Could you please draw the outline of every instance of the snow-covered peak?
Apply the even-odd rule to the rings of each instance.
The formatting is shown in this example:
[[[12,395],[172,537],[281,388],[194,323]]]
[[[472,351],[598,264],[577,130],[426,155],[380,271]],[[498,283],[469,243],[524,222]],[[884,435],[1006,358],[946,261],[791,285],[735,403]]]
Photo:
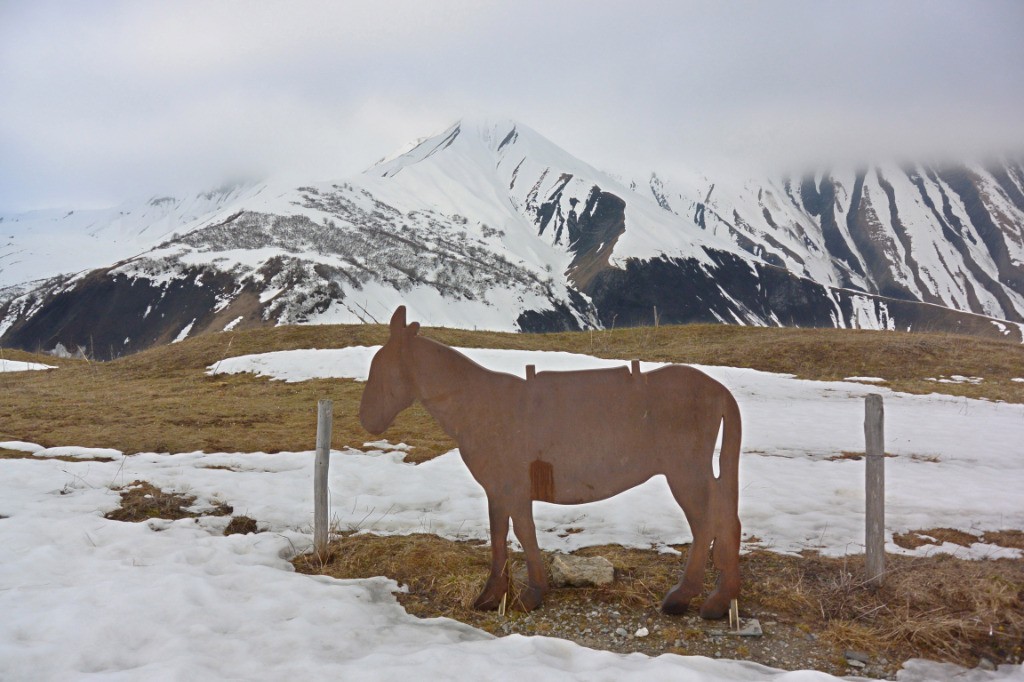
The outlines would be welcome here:
[[[369,175],[384,177],[393,177],[406,168],[430,160],[434,163],[448,159],[454,155],[471,158],[486,167],[493,168],[505,153],[514,147],[521,153],[550,154],[553,150],[564,155],[553,143],[526,126],[511,119],[483,117],[467,117],[457,121],[438,133],[419,140],[410,148],[394,157],[379,163],[365,172]]]
[[[616,246],[608,242],[609,251],[614,246],[615,258],[685,255],[705,259],[705,247],[737,253],[737,246],[727,237],[704,231],[687,218],[665,212],[648,188],[636,188],[578,158],[527,125],[513,119],[497,117],[466,117],[422,141],[406,152],[366,171],[363,178],[372,193],[397,205],[414,196],[418,202],[427,201],[442,212],[479,217],[482,222],[516,234],[527,229],[564,253],[573,241],[560,227],[579,218],[585,209],[596,210],[596,196],[614,196],[623,202],[623,232]],[[511,230],[507,208],[522,217],[519,230]],[[501,208],[505,216],[495,215],[494,208]],[[551,263],[563,268],[567,262]],[[545,228],[549,222],[557,227]]]
[[[207,218],[218,211],[243,203],[259,194],[264,185],[254,182],[229,183],[217,188],[175,195],[157,194],[126,201],[118,206],[97,209],[36,211],[0,217],[0,287],[100,267],[143,252],[175,234],[183,234],[204,223]]]

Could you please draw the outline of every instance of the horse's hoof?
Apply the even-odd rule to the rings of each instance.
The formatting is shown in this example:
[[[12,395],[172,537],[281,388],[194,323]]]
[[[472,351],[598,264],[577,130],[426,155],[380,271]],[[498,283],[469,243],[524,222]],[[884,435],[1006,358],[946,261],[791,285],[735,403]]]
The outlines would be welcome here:
[[[667,615],[683,615],[689,610],[690,598],[683,598],[671,591],[663,601],[661,605],[661,612]]]
[[[668,592],[661,605],[661,611],[667,615],[682,615],[688,612],[690,601],[697,593],[690,589],[686,589],[683,585],[678,585]]]
[[[715,620],[723,618],[729,613],[729,600],[724,600],[716,599],[713,594],[702,605],[699,611],[701,618],[708,620]]]
[[[508,590],[508,580],[506,576],[499,576],[497,577],[489,577],[482,591],[473,604],[473,608],[477,610],[489,611],[498,609]]]
[[[474,610],[489,611],[497,610],[504,598],[507,587],[503,588],[486,589],[478,596],[473,605]]]
[[[537,608],[542,603],[544,595],[546,591],[538,587],[526,587],[519,594],[518,604],[523,611],[531,611]]]

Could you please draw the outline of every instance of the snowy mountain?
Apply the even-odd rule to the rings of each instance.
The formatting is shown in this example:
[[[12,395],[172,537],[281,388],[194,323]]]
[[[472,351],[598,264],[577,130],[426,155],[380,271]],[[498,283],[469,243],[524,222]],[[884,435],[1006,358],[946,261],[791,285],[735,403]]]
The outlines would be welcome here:
[[[78,258],[66,248],[48,271],[37,266],[43,243],[66,218],[43,216],[0,222],[11,237],[0,257],[0,296],[0,343],[28,348],[83,347],[99,357],[115,356],[206,332],[264,324],[384,321],[399,302],[424,324],[532,331],[697,321],[751,324],[942,330],[1022,339],[1024,316],[1024,168],[1019,164],[941,169],[884,167],[801,178],[756,179],[662,178],[626,183],[576,158],[517,121],[463,121],[344,182],[320,182],[297,187],[247,186],[209,194],[208,202],[170,200],[75,218],[66,231],[74,251],[82,241],[108,249],[101,267],[94,250]],[[26,284],[21,280],[54,274],[56,268],[79,273]]]
[[[183,197],[155,196],[128,202],[114,208],[78,210],[52,210],[18,214],[0,214],[0,288],[104,266],[116,261],[137,255],[177,232],[186,232],[199,224],[213,212],[258,192],[260,186],[253,183],[237,183]]]

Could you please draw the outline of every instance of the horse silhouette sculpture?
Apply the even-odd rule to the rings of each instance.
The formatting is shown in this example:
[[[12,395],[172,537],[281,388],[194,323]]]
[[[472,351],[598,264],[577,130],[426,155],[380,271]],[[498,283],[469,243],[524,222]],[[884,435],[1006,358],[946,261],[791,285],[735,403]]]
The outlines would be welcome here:
[[[735,399],[723,385],[696,369],[675,364],[642,374],[637,361],[629,368],[537,373],[527,365],[526,379],[484,368],[452,348],[418,335],[419,323],[407,324],[405,306],[397,308],[390,322],[390,338],[373,358],[359,413],[361,424],[374,435],[386,431],[398,414],[418,400],[457,443],[466,466],[485,491],[488,502],[492,558],[489,579],[473,606],[484,610],[498,608],[508,589],[507,546],[509,519],[526,556],[528,583],[519,595],[522,609],[537,608],[549,586],[537,540],[531,504],[534,500],[560,504],[580,504],[608,498],[662,473],[691,526],[693,541],[680,582],[670,590],[660,606],[666,614],[685,613],[691,599],[701,594],[709,549],[719,573],[716,589],[703,603],[699,613],[706,618],[722,618],[740,589],[739,562],[738,473],[741,433],[740,415]],[[722,432],[719,477],[714,476],[713,457],[720,425]]]

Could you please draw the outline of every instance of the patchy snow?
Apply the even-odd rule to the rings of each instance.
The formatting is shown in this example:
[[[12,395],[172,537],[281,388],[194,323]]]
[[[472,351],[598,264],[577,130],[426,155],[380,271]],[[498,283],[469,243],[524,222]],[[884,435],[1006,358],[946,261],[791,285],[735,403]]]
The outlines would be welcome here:
[[[285,290],[282,288],[272,288],[262,292],[259,297],[260,303],[265,303],[275,298]]]
[[[34,457],[48,458],[67,457],[78,459],[121,460],[124,456],[122,452],[114,449],[104,448],[69,446],[63,446],[59,447],[45,448],[32,451]]]
[[[7,372],[33,371],[40,370],[56,369],[56,367],[44,364],[38,363],[0,359],[0,373]]]
[[[969,377],[955,374],[950,376],[941,375],[937,378],[927,378],[924,380],[940,383],[962,384],[960,383],[980,384],[985,380],[981,377]]]
[[[847,382],[818,382],[748,369],[699,366],[734,392],[744,419],[744,455],[741,461],[741,512],[745,531],[776,551],[797,552],[810,547],[835,556],[863,550],[863,463],[841,458],[845,452],[864,452],[864,396],[877,392],[885,398],[887,452],[896,456],[887,460],[887,523],[890,533],[887,551],[907,552],[891,542],[891,533],[940,526],[981,530],[1024,527],[1024,513],[1019,504],[1019,488],[1024,478],[1024,455],[1019,448],[1024,432],[1024,406],[932,394],[925,396],[898,393],[884,387]],[[618,501],[631,500],[624,518],[646,529],[638,543],[647,546],[688,542],[688,531],[679,524],[679,511],[660,476],[623,495],[595,505],[562,508],[538,503],[538,526],[550,509],[570,510],[565,517],[552,513],[547,524],[557,532],[584,515],[593,528],[554,542],[568,542],[567,550],[602,542],[623,542],[613,520],[623,514]],[[366,379],[371,358],[379,347],[352,347],[343,349],[286,351],[224,359],[214,368],[221,373],[247,372],[291,382],[321,377]],[[535,364],[537,371],[623,366],[625,362],[569,353],[460,348],[462,352],[483,366],[525,377],[525,364]],[[955,549],[962,556],[1018,556],[1020,551],[982,546],[969,550]],[[952,488],[958,490],[955,509],[940,505]],[[978,433],[986,434],[985,448],[978,448]],[[643,372],[662,365],[642,362]],[[388,509],[382,499],[375,507]],[[450,475],[457,481],[459,466]],[[925,546],[918,553],[936,550]]]
[[[37,453],[40,458],[0,460],[0,666],[4,680],[125,679],[222,679],[277,680],[286,677],[392,680],[419,679],[646,680],[653,679],[806,682],[838,679],[815,671],[784,672],[749,663],[665,654],[656,658],[596,651],[550,637],[495,637],[448,619],[417,619],[407,614],[390,594],[401,588],[389,579],[343,580],[294,574],[286,558],[311,547],[313,453],[141,453],[125,457],[115,450],[49,448],[12,440],[0,446]],[[814,548],[833,554],[862,551],[863,461],[826,459],[839,450],[863,450],[863,395],[873,391],[885,395],[887,450],[897,456],[887,460],[888,532],[945,525],[975,531],[1024,526],[1019,500],[1024,464],[1019,445],[1024,427],[1024,406],[932,396],[906,396],[884,388],[845,382],[813,382],[750,370],[706,367],[736,393],[746,420],[745,453],[741,461],[741,512],[746,532],[778,552]],[[340,529],[382,533],[432,532],[449,538],[486,539],[486,499],[455,450],[416,467],[403,461],[407,445],[378,441],[330,454],[331,517]],[[547,551],[610,543],[651,548],[689,541],[688,529],[661,476],[637,488],[599,503],[574,507],[536,503],[539,540]],[[257,520],[261,533],[223,537],[226,517],[124,524],[102,518],[120,504],[116,487],[138,480],[197,496],[197,506],[222,502]],[[306,351],[227,359],[220,366],[298,381],[313,376],[365,376],[373,347],[336,351]],[[471,350],[478,362],[520,373],[527,362],[545,370],[621,363],[575,355]],[[1022,666],[1002,666],[998,672],[968,671],[912,660],[900,675],[907,682],[954,677],[980,682],[1021,679]],[[970,549],[943,547],[964,556],[999,556],[1003,551],[980,544]],[[45,457],[58,452],[97,458],[105,453],[115,461],[62,461]],[[927,453],[938,461],[914,459]]]
[[[884,383],[888,381],[883,378],[875,377],[871,377],[853,376],[844,378],[844,381],[849,381],[863,383]]]
[[[5,441],[0,443],[0,448],[31,453],[37,452],[46,449],[42,446],[34,443],[22,441]]]

